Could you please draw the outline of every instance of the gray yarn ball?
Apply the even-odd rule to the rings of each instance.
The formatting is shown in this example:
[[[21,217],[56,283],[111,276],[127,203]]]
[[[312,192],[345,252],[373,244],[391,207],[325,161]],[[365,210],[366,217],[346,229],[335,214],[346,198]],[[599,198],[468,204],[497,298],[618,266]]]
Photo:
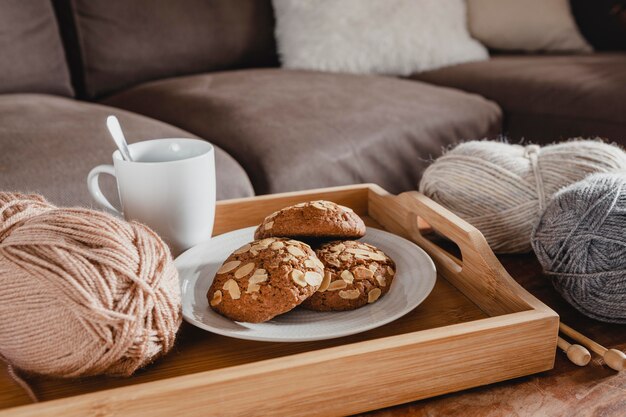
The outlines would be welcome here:
[[[585,315],[601,321],[626,324],[626,172],[608,174],[595,174],[559,191],[544,211],[532,234],[532,246],[545,271],[551,276],[553,285],[570,304]]]

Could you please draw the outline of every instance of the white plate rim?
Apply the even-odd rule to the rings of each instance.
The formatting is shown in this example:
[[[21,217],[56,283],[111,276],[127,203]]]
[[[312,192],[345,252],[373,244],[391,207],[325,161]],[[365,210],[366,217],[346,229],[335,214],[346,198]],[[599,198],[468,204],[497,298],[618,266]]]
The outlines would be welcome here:
[[[236,334],[218,327],[214,327],[192,317],[188,317],[183,310],[183,319],[190,324],[209,332],[228,337],[245,340],[286,343],[328,340],[352,335],[365,332],[383,326],[400,318],[417,308],[432,292],[436,283],[437,275],[436,265],[426,251],[410,240],[378,228],[368,227],[367,230],[374,230],[378,233],[389,235],[393,239],[400,239],[412,245],[428,265],[431,275],[428,279],[427,288],[412,304],[412,306],[367,325],[360,326],[353,331],[344,331],[339,334],[303,337],[285,338],[281,339],[274,336],[267,337],[258,335]],[[202,250],[228,238],[232,233],[242,233],[256,230],[256,225],[245,228],[238,229],[218,235],[183,252],[173,261],[178,269],[180,263],[193,253]],[[180,279],[181,291],[181,300],[185,300],[184,291],[194,291],[197,277],[192,280],[183,278],[181,273]]]

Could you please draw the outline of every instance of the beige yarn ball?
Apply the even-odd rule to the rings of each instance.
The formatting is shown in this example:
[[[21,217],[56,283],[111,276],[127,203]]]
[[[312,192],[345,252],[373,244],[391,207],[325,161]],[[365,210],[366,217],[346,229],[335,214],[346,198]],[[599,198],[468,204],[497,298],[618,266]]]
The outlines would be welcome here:
[[[466,220],[481,231],[493,250],[498,253],[524,253],[531,250],[530,238],[533,227],[552,196],[561,188],[576,182],[593,173],[609,172],[626,169],[626,153],[616,146],[605,144],[598,140],[577,140],[543,147],[535,145],[522,146],[490,141],[474,141],[461,144],[438,159],[425,171],[419,186],[420,191]]]
[[[178,275],[167,247],[156,234],[142,224],[120,220],[102,212],[79,208],[57,208],[39,196],[0,192],[0,355],[13,366],[29,372],[65,377],[105,374],[126,376],[171,349],[181,322],[181,306]]]

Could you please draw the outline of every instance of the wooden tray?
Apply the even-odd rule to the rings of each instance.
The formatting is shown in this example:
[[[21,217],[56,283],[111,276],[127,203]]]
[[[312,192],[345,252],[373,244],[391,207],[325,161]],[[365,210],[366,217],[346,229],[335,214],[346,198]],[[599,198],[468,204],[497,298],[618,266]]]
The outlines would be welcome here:
[[[101,416],[127,416],[284,415],[297,416],[320,415],[345,415],[393,405],[548,370],[553,367],[558,331],[558,315],[528,293],[510,277],[489,248],[481,232],[416,191],[395,196],[374,185],[359,185],[218,202],[215,234],[257,224],[270,212],[301,201],[327,199],[353,208],[371,226],[381,228],[413,240],[428,252],[436,263],[439,274],[435,288],[427,300],[411,313],[391,323],[368,332],[333,340],[301,343],[272,343],[238,340],[212,334],[184,324],[173,352],[130,378],[97,377],[72,380],[33,377],[27,378],[41,402],[32,404],[21,388],[5,375],[0,375],[0,416],[55,415],[66,417]],[[458,245],[460,256],[454,256],[425,237],[424,230],[431,227]]]

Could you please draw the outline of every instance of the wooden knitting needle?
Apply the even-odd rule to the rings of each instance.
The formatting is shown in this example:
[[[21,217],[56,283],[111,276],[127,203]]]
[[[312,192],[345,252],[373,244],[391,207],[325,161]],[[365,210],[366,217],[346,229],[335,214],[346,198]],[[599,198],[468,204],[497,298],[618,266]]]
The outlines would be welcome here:
[[[625,370],[626,366],[626,354],[620,350],[614,349],[608,349],[561,322],[559,326],[561,332],[584,346],[585,346],[595,353],[603,357],[605,363],[611,368],[617,371]]]
[[[558,347],[562,349],[566,353],[569,360],[573,363],[579,366],[586,366],[590,362],[591,356],[589,352],[585,347],[575,344],[571,344],[566,341],[560,337],[558,337],[557,342]]]

